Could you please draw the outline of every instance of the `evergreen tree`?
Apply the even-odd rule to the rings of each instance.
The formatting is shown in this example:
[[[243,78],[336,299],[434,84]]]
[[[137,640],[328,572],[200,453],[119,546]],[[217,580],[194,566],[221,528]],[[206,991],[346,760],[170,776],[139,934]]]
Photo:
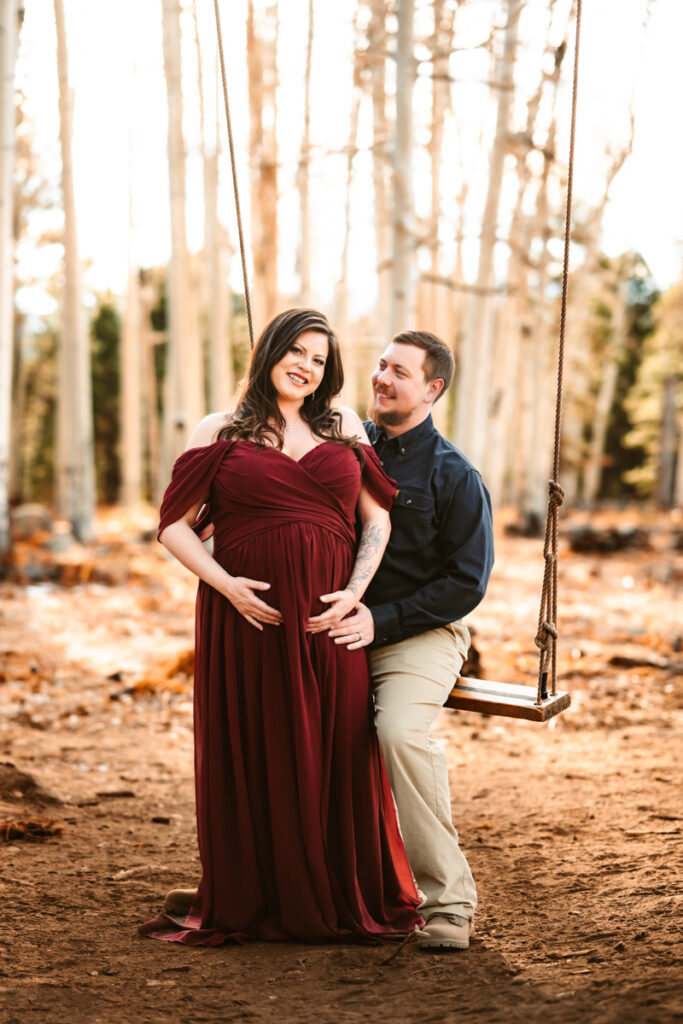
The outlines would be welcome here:
[[[121,325],[119,316],[112,302],[106,299],[100,303],[91,325],[91,350],[94,440],[97,495],[99,502],[111,504],[117,500],[121,476],[119,442],[121,430],[120,415],[120,359]]]
[[[624,476],[626,481],[635,485],[639,494],[657,499],[661,505],[673,504],[676,470],[683,471],[683,466],[676,467],[676,451],[680,443],[683,413],[683,282],[679,281],[661,296],[655,307],[656,329],[644,342],[642,361],[639,366],[635,381],[626,398],[625,407],[633,427],[625,438],[626,446],[643,449],[644,457],[642,464],[626,472]]]

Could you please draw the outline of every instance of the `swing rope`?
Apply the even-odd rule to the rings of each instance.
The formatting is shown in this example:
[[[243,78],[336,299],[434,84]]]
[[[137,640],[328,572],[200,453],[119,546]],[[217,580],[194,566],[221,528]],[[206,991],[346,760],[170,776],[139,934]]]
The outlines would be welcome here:
[[[548,695],[548,674],[550,670],[551,692],[553,696],[557,694],[557,602],[558,510],[564,500],[564,492],[559,482],[563,384],[571,230],[571,216],[573,189],[575,133],[578,84],[579,49],[582,5],[582,0],[576,0],[575,52],[574,57],[570,138],[567,187],[561,305],[554,436],[554,449],[552,478],[549,482],[549,491],[544,548],[545,564],[537,631],[534,641],[539,650],[538,686],[536,702],[539,706]]]
[[[214,0],[214,4],[223,94],[227,124],[229,147],[235,204],[244,288],[245,304],[249,332],[250,348],[254,348],[254,331],[247,268],[238,186],[235,155],[227,83],[219,7],[218,0]]]

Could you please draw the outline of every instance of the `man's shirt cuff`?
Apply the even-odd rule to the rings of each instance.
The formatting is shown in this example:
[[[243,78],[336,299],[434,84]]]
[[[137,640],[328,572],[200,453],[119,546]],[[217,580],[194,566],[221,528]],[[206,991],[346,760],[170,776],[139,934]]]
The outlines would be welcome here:
[[[375,634],[372,646],[377,647],[397,642],[401,639],[401,627],[397,607],[391,603],[387,603],[370,608],[375,628]]]

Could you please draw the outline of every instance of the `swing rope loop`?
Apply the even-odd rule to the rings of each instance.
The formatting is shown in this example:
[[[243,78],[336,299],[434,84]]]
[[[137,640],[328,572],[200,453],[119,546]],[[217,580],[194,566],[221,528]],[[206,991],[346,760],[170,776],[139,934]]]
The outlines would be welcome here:
[[[544,548],[545,565],[535,643],[539,650],[537,705],[542,703],[550,669],[551,693],[554,697],[557,692],[557,597],[558,509],[564,500],[564,492],[559,482],[563,382],[571,233],[571,218],[573,191],[575,136],[578,84],[579,49],[582,7],[582,0],[576,0],[575,48],[573,74],[571,116],[563,259],[562,284],[554,437],[553,470],[549,490]]]
[[[218,0],[214,0],[214,6],[217,32],[218,48],[221,72],[223,94],[227,125],[230,157],[238,232],[244,288],[245,304],[249,332],[250,348],[254,348],[254,333],[248,277],[238,187],[236,164],[229,103],[220,16]]]

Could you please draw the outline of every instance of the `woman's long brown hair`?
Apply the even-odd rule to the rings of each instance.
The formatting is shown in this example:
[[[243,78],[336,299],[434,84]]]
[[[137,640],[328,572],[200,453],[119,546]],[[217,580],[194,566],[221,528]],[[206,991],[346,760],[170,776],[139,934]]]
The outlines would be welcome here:
[[[339,344],[331,327],[324,315],[312,309],[294,308],[278,314],[266,327],[254,347],[245,378],[241,384],[234,410],[228,416],[228,420],[218,433],[218,439],[236,439],[252,441],[261,446],[271,445],[282,450],[286,423],[277,403],[277,394],[271,379],[271,371],[293,346],[299,336],[306,331],[314,331],[324,335],[328,341],[328,353],[323,378],[315,392],[305,398],[300,415],[316,436],[350,446],[357,450],[362,460],[363,454],[358,441],[341,433],[341,413],[330,406],[331,401],[341,390],[344,381]]]

